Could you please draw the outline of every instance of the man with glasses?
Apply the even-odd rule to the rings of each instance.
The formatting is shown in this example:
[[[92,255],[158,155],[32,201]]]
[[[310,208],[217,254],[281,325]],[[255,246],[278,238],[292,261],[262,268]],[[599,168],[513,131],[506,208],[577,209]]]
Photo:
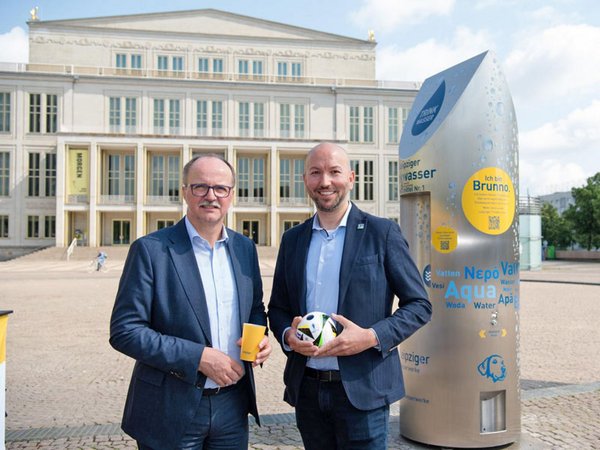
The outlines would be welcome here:
[[[188,207],[186,217],[176,224],[138,239],[131,246],[120,282],[111,321],[110,342],[114,348],[136,360],[127,398],[122,425],[124,431],[138,441],[139,449],[248,449],[248,412],[259,422],[252,369],[270,356],[271,348],[267,335],[262,340],[254,363],[241,362],[239,346],[243,322],[266,325],[261,277],[255,245],[251,240],[224,226],[224,219],[232,202],[235,173],[233,167],[218,154],[195,156],[183,169],[183,194]]]

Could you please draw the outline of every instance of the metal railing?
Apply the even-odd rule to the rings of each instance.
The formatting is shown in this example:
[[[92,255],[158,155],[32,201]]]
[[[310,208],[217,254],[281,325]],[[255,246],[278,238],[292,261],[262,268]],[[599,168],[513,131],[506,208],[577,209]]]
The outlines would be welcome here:
[[[269,84],[280,83],[313,85],[384,88],[414,90],[419,90],[421,82],[396,81],[369,79],[335,78],[329,77],[283,76],[272,74],[252,74],[228,72],[220,72],[216,73],[208,72],[121,68],[110,67],[31,63],[10,63],[0,62],[0,72],[26,72],[70,75],[75,77],[80,76],[123,77],[155,79],[177,79],[234,82],[248,82]]]
[[[541,215],[541,210],[542,202],[539,197],[523,196],[525,197],[519,197],[519,214],[528,215]]]

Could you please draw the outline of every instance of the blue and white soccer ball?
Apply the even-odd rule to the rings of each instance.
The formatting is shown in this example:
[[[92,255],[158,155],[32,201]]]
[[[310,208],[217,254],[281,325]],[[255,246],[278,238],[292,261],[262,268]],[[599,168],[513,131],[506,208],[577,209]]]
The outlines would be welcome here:
[[[315,346],[320,347],[332,340],[337,336],[337,332],[335,322],[326,313],[316,311],[315,312],[311,312],[304,316],[298,325],[296,335],[298,339],[312,342]]]

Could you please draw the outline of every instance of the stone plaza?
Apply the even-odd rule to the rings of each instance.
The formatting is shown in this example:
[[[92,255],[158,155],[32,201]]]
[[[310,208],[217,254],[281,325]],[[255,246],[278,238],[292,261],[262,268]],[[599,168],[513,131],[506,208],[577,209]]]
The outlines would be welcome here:
[[[0,264],[0,309],[14,311],[8,320],[6,373],[6,449],[135,449],[135,442],[121,431],[119,425],[133,361],[113,350],[108,343],[109,319],[127,249],[110,248],[106,272],[91,271],[92,250],[80,248],[68,262],[58,249],[52,249]],[[600,449],[600,334],[595,320],[600,316],[600,264],[557,261],[545,261],[541,271],[521,272],[520,347],[522,433],[519,441],[503,448],[518,449]],[[295,425],[293,409],[283,402],[283,385],[282,376],[285,357],[271,335],[274,353],[263,369],[256,369],[259,409],[264,423],[261,428],[251,424],[250,449],[300,449],[303,445]],[[399,435],[399,404],[392,405],[389,449],[423,449],[432,447],[409,441]],[[260,252],[266,304],[269,298],[275,259],[274,250],[262,248]]]

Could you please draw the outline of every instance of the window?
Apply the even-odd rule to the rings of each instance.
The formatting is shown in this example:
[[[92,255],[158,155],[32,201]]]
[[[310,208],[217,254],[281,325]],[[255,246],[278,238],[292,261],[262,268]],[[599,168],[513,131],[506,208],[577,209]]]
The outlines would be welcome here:
[[[159,202],[179,202],[179,188],[180,184],[179,177],[179,155],[173,155],[153,154],[150,160],[150,183],[149,194],[152,200]]]
[[[121,97],[109,97],[109,124],[110,132],[120,132],[121,126]]]
[[[264,103],[254,103],[253,119],[254,129],[254,137],[263,137],[265,134],[265,107]]]
[[[46,197],[56,197],[56,175],[57,171],[56,162],[56,154],[52,153],[47,153],[45,159],[45,193]]]
[[[239,102],[238,107],[238,121],[239,135],[243,137],[253,136],[256,137],[264,137],[264,103],[254,102]]]
[[[249,136],[250,132],[249,133],[250,127],[250,102],[239,102],[239,135],[244,137]]]
[[[350,106],[349,123],[349,138],[350,142],[358,142],[359,140],[360,119],[359,114],[359,108],[355,106]]]
[[[169,130],[171,134],[178,134],[180,131],[181,116],[180,107],[180,99],[169,99]]]
[[[33,153],[29,153],[28,162],[29,160],[28,169],[28,196],[33,197],[40,197],[40,153],[35,153],[31,152]]]
[[[108,194],[109,197],[119,197],[118,200],[126,202],[130,202],[134,201],[135,189],[135,159],[134,155],[126,154],[108,154],[106,159],[108,167],[108,175],[105,186],[103,186],[103,192]]]
[[[223,59],[217,58],[219,59],[213,59],[213,73],[223,73],[223,67],[224,67],[223,63]]]
[[[11,118],[11,94],[7,92],[0,92],[0,133],[6,133],[10,132]]]
[[[174,220],[157,220],[157,230],[158,230],[171,226],[173,226],[175,222]]]
[[[237,164],[238,180],[238,203],[251,204],[264,204],[265,200],[264,196],[265,188],[265,162],[264,158],[258,157],[240,157]]]
[[[355,174],[355,179],[354,188],[351,192],[351,199],[359,201],[373,201],[374,197],[374,162],[371,160],[350,160],[351,167]]]
[[[134,69],[141,69],[142,67],[142,56],[139,54],[132,54],[130,57],[131,64],[131,68]]]
[[[398,111],[398,107],[388,107],[388,125],[387,142],[390,144],[394,144],[398,143],[399,139],[399,130]]]
[[[31,197],[52,197],[56,196],[56,153],[46,153],[30,152],[28,158],[27,195]],[[42,175],[42,166],[44,170]],[[45,189],[42,191],[42,185]]]
[[[223,131],[223,101],[212,101],[212,132],[213,136],[218,136],[222,135]]]
[[[163,55],[159,55],[157,58],[157,69],[160,71],[167,71],[168,69],[168,57]]]
[[[258,60],[254,60],[252,63],[252,71],[253,75],[255,75],[259,76],[263,74],[263,62]]]
[[[137,98],[125,97],[125,125],[127,133],[135,133],[137,126]]]
[[[250,73],[249,72],[249,61],[247,60],[239,60],[238,63],[238,73],[242,75]]]
[[[303,181],[304,163],[304,158],[282,158],[280,161],[280,187],[279,191],[280,197],[280,202],[283,204],[306,204],[306,198],[305,189]]]
[[[180,72],[184,70],[184,60],[182,56],[173,56],[172,59],[172,70],[178,72]]]
[[[39,238],[39,216],[28,216],[27,219],[27,238]]]
[[[115,56],[116,58],[115,63],[115,67],[118,68],[126,68],[127,66],[127,55],[125,54],[116,54]]]
[[[305,109],[304,105],[294,105],[294,136],[297,138],[303,138],[304,136],[305,125],[304,118],[304,113]]]
[[[349,106],[349,142],[355,142],[374,143],[374,106],[365,106],[361,107],[357,106]]]
[[[0,215],[0,238],[8,238],[9,236],[9,216],[7,215]]]
[[[363,110],[364,115],[363,116],[363,142],[373,142],[373,107],[364,107]]]
[[[303,68],[301,62],[297,62],[279,61],[277,64],[277,74],[281,79],[296,80],[303,76]],[[287,75],[291,75],[290,79]]]
[[[9,196],[10,192],[9,190],[10,186],[10,152],[0,152],[0,197],[5,197]]]
[[[280,106],[279,127],[280,133],[280,137],[285,138],[305,138],[305,104],[294,104],[294,105],[283,103]],[[292,122],[294,124],[293,131],[293,136],[291,126]]]
[[[163,134],[167,133],[174,134],[178,134],[180,131],[181,122],[180,101],[179,99],[169,99],[168,101],[164,99],[154,99],[153,124],[154,132],[158,134]],[[166,127],[166,119],[168,116],[168,130]]]
[[[54,94],[43,95],[38,93],[31,93],[29,96],[29,133],[41,133],[43,129],[47,133],[56,133],[58,129],[58,96]],[[44,111],[45,115],[42,115],[42,111]]]
[[[398,201],[398,189],[399,185],[398,170],[398,161],[388,161],[388,201]]]
[[[164,99],[154,99],[154,111],[153,115],[154,119],[153,120],[154,132],[158,134],[164,134],[165,128],[164,130],[165,124],[165,104]]]
[[[29,94],[29,132],[34,133],[41,133],[41,94]]]
[[[123,133],[122,124],[125,124],[125,132],[130,133],[135,133],[137,130],[137,99],[134,97],[109,97],[109,115],[108,119],[110,132],[115,133]],[[124,118],[122,112],[125,111]]]
[[[300,63],[293,63],[291,64],[292,68],[292,77],[294,78],[298,78],[302,77],[302,64]]]
[[[56,133],[58,128],[58,110],[57,95],[48,94],[46,97],[46,133]]]
[[[405,123],[406,122],[408,110],[406,108],[394,107],[388,107],[388,121],[387,144],[398,144],[400,140],[400,136]]]
[[[280,137],[285,138],[290,138],[290,104],[280,104]]]
[[[55,238],[56,232],[56,217],[54,216],[45,216],[44,225],[44,237],[47,238]]]
[[[278,76],[283,78],[287,77],[288,71],[288,66],[287,62],[278,62],[277,65],[277,72]]]
[[[209,71],[209,59],[207,58],[199,58],[198,63],[198,71],[202,73],[208,73]]]
[[[197,105],[196,118],[196,130],[198,135],[203,136],[208,135],[208,101],[204,100],[197,100],[196,105]]]

